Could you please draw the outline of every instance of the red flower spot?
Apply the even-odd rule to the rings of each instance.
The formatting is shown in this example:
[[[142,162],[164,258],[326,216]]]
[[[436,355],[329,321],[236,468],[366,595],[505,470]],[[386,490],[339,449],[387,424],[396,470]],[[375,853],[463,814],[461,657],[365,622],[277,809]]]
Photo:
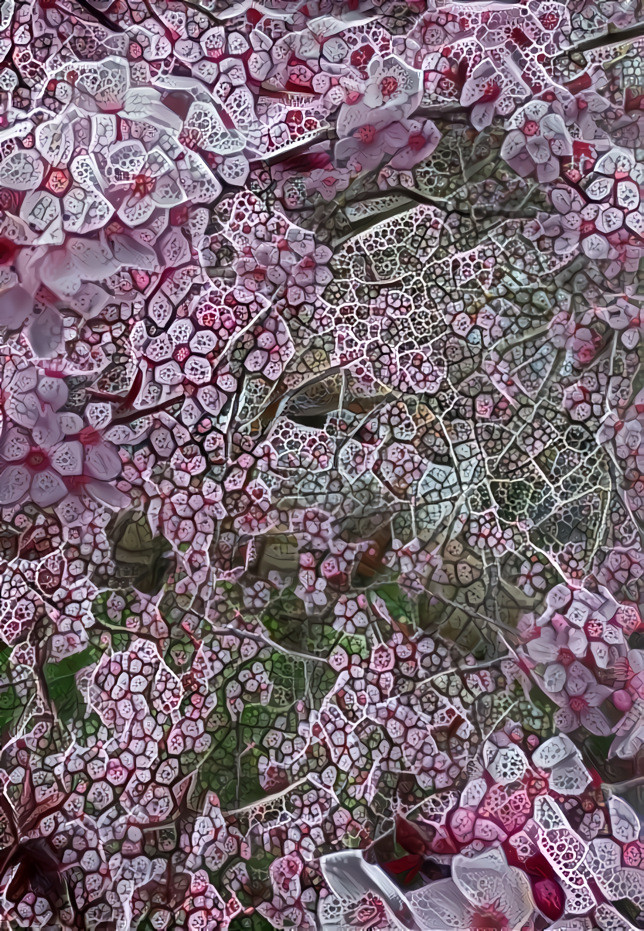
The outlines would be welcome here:
[[[0,265],[9,265],[13,260],[17,251],[17,246],[12,241],[5,237],[0,237]]]
[[[376,138],[377,132],[373,125],[366,125],[361,127],[354,132],[354,137],[358,139],[366,145],[372,144]]]
[[[186,346],[180,346],[173,352],[173,357],[177,362],[181,363],[186,361],[190,355],[190,349]]]
[[[498,909],[494,905],[490,905],[475,912],[470,919],[470,927],[478,930],[476,931],[509,931],[510,928],[507,917]]]
[[[138,174],[133,180],[132,187],[132,191],[135,197],[142,198],[153,190],[155,186],[155,179],[143,174]]]
[[[30,470],[34,472],[40,472],[48,468],[50,462],[47,452],[38,447],[32,447],[26,457],[25,463]]]
[[[557,659],[563,665],[567,667],[571,665],[575,660],[575,656],[569,648],[560,648]]]
[[[420,151],[426,143],[426,140],[422,133],[415,133],[409,136],[408,144],[413,151]]]

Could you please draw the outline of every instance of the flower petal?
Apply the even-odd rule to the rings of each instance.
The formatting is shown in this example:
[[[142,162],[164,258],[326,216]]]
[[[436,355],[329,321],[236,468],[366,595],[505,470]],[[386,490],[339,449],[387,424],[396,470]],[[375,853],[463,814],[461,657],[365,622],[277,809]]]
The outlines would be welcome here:
[[[16,503],[22,498],[29,488],[30,482],[30,477],[28,471],[22,466],[15,465],[7,468],[0,472],[0,505],[4,506]]]
[[[570,696],[578,696],[583,694],[588,687],[596,683],[595,677],[590,670],[583,666],[580,662],[576,661],[568,668],[566,684],[566,690]]]
[[[553,720],[556,728],[564,733],[568,733],[577,729],[580,724],[579,718],[570,708],[560,708],[556,713]]]
[[[46,507],[55,503],[65,496],[67,492],[66,486],[61,478],[52,471],[46,470],[35,475],[32,480],[31,485],[31,499],[38,505],[42,507]]]
[[[0,457],[7,461],[19,461],[24,459],[28,454],[30,447],[27,437],[17,427],[12,427],[7,432],[0,442]]]
[[[24,289],[19,286],[15,286],[0,294],[0,326],[5,326],[13,330],[21,326],[27,318],[33,309],[33,299]]]
[[[110,481],[116,478],[119,474],[121,470],[121,460],[115,448],[106,442],[102,442],[94,447],[87,448],[85,452],[85,472],[93,478],[103,481]]]
[[[590,733],[601,736],[608,736],[611,732],[610,726],[606,718],[598,708],[592,708],[583,709],[580,714],[581,723]]]
[[[82,474],[83,451],[82,444],[78,441],[72,441],[61,443],[51,455],[51,463],[54,469],[60,474],[66,476],[74,476]]]
[[[546,669],[543,678],[544,685],[548,692],[555,693],[560,691],[565,687],[567,677],[565,667],[559,663],[551,663]]]
[[[53,308],[49,307],[37,316],[33,317],[27,333],[28,339],[35,356],[43,359],[52,358],[61,347],[63,342],[63,326],[62,319],[58,311]]]

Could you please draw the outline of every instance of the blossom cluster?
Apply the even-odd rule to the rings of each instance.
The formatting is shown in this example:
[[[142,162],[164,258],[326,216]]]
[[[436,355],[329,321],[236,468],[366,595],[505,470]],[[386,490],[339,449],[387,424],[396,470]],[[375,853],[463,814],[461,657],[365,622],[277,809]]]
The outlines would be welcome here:
[[[644,857],[637,812],[644,725],[641,523],[644,507],[639,268],[644,245],[641,40],[635,0],[524,0],[508,3],[425,0],[268,1],[6,0],[0,6],[0,621],[0,918],[3,927],[263,931],[267,928],[555,931],[627,931],[643,922]]]

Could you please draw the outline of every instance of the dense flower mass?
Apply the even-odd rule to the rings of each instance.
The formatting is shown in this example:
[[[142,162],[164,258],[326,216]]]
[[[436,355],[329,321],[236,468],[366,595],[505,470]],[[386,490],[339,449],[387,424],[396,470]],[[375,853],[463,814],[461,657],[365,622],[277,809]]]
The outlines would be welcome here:
[[[644,514],[644,400],[640,364],[644,227],[642,12],[635,0],[479,0],[243,0],[4,0],[0,5],[0,493],[0,919],[2,928],[223,931],[398,929],[417,931],[623,931],[644,926],[644,853],[639,820],[644,724],[641,521]]]

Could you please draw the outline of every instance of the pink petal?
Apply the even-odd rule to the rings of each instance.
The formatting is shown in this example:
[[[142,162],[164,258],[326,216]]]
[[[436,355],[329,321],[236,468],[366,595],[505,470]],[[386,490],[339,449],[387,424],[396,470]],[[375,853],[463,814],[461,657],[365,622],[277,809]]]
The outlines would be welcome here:
[[[596,680],[592,673],[578,661],[569,666],[566,685],[566,690],[570,696],[578,696],[583,694],[589,686],[595,684]]]
[[[46,470],[35,475],[32,480],[31,485],[31,499],[38,505],[42,507],[47,507],[57,502],[67,494],[67,490],[65,485],[61,478],[52,471]]]
[[[17,427],[12,427],[7,432],[0,443],[0,456],[7,461],[18,461],[24,459],[28,454],[30,447],[27,437]]]
[[[113,447],[105,441],[96,446],[86,449],[85,454],[85,471],[89,476],[102,481],[111,481],[120,473],[122,464],[119,455]]]
[[[129,504],[129,500],[128,496],[121,492],[113,485],[107,483],[96,481],[91,481],[84,487],[91,497],[98,502],[116,510],[123,509]]]
[[[600,710],[596,708],[589,708],[581,711],[580,715],[581,723],[590,733],[602,736],[606,736],[610,734],[611,730],[609,723]]]
[[[565,733],[572,731],[579,727],[580,722],[578,716],[568,708],[560,708],[554,716],[554,723],[557,729]]]
[[[62,319],[58,311],[49,307],[38,315],[33,317],[27,333],[28,339],[34,353],[39,358],[45,359],[53,357],[61,347],[63,342],[63,328]]]
[[[24,289],[19,286],[15,286],[0,294],[0,326],[5,326],[13,330],[23,325],[24,322],[32,311],[34,303],[32,298]]]
[[[60,444],[51,456],[51,464],[58,473],[65,476],[76,476],[82,474],[82,469],[83,451],[82,444],[78,441],[72,441]]]
[[[13,465],[0,472],[0,505],[4,506],[17,503],[22,498],[29,488],[30,478],[28,471],[22,466]]]

